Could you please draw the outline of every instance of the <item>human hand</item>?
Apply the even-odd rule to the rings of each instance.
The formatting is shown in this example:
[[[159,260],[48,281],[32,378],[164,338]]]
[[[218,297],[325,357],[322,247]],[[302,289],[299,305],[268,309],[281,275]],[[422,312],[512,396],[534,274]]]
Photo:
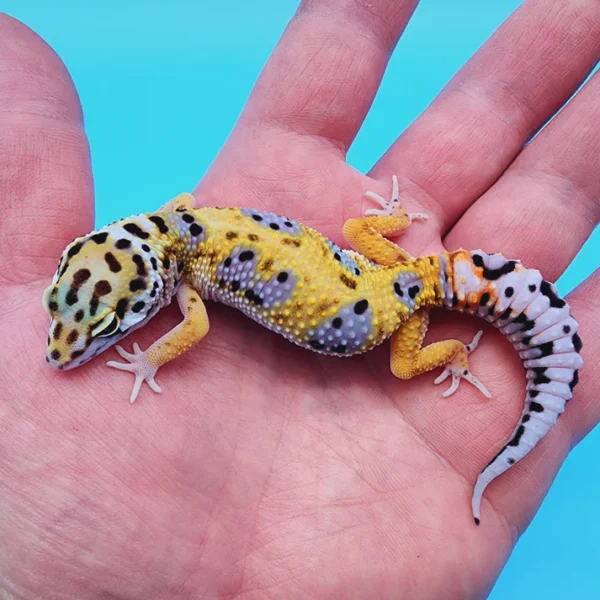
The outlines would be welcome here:
[[[347,361],[312,356],[225,307],[210,305],[211,333],[200,346],[161,370],[162,397],[145,390],[133,408],[127,401],[130,379],[107,368],[102,358],[70,373],[53,373],[43,361],[47,321],[40,299],[66,243],[93,227],[93,195],[88,153],[77,97],[59,60],[33,33],[6,17],[0,21],[0,225],[0,317],[5,341],[0,362],[2,433],[0,437],[0,568],[3,590],[25,598],[192,598],[232,595],[260,598],[481,598],[489,590],[520,533],[532,517],[568,450],[598,421],[597,374],[584,366],[574,400],[541,446],[489,487],[484,497],[481,528],[473,526],[469,499],[477,473],[509,436],[523,407],[525,377],[517,355],[495,330],[487,329],[471,367],[495,395],[489,402],[465,385],[448,401],[432,383],[436,373],[402,383],[389,374],[387,346]],[[253,206],[283,213],[314,226],[341,243],[341,223],[367,206],[362,192],[371,188],[387,196],[391,174],[398,174],[407,209],[430,214],[427,224],[415,224],[400,242],[414,255],[458,246],[503,252],[555,279],[569,263],[598,220],[596,77],[522,153],[522,145],[567,99],[597,60],[600,10],[590,4],[568,7],[528,1],[365,177],[345,164],[345,154],[369,107],[393,46],[415,3],[379,0],[370,4],[314,0],[304,4],[266,68],[234,133],[195,193],[199,203]],[[598,349],[598,274],[568,298],[581,329],[588,366]],[[469,339],[482,322],[441,313],[432,324],[431,339]],[[146,347],[180,318],[169,310],[130,339]]]

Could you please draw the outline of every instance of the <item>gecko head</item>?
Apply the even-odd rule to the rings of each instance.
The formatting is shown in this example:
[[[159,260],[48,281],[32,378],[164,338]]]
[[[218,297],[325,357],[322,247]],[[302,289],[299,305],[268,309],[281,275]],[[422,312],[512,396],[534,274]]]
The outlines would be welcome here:
[[[168,259],[163,256],[162,251],[149,234],[140,236],[148,222],[143,216],[117,222],[73,241],[63,252],[54,279],[43,293],[43,306],[51,318],[45,359],[52,368],[68,370],[82,365],[111,346],[152,318],[164,303],[164,282],[160,273],[168,273]]]

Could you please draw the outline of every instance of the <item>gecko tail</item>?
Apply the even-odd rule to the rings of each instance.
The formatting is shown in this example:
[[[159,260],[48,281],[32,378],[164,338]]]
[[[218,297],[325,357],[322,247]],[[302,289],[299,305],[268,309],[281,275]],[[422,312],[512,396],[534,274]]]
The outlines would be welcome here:
[[[444,291],[446,295],[444,302],[448,308],[477,315],[491,323],[505,335],[519,354],[526,370],[527,389],[524,407],[517,425],[505,444],[480,473],[475,484],[472,497],[472,510],[475,523],[480,524],[481,501],[485,490],[492,481],[526,456],[553,427],[564,410],[578,381],[578,372],[584,362],[579,354],[583,344],[578,334],[579,324],[571,315],[569,304],[560,296],[555,286],[543,278],[539,271],[524,267],[519,261],[509,260],[498,254],[487,254],[480,250],[470,252],[460,251],[443,254],[442,266],[448,276]]]

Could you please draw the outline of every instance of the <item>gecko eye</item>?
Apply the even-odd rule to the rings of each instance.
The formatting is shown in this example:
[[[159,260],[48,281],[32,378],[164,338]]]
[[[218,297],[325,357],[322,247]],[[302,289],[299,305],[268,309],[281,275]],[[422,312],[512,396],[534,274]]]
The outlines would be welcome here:
[[[49,307],[51,294],[53,289],[53,285],[49,285],[44,291],[42,301],[43,307],[47,314],[51,316],[52,316],[52,312]]]
[[[112,313],[107,314],[104,318],[93,327],[91,333],[92,337],[107,337],[112,335],[118,331],[119,327],[120,321],[118,317],[115,312],[110,312]]]

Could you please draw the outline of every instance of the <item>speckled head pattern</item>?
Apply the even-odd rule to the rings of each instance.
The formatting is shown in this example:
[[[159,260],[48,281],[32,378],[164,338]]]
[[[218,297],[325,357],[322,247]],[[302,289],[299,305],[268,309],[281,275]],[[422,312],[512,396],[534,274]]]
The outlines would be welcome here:
[[[43,297],[44,308],[52,318],[49,331],[46,359],[51,366],[58,369],[70,369],[83,364],[149,320],[170,298],[170,289],[175,283],[177,268],[162,245],[155,243],[162,227],[166,227],[164,221],[144,216],[137,216],[117,222],[75,240],[64,251],[52,282],[47,288]]]

